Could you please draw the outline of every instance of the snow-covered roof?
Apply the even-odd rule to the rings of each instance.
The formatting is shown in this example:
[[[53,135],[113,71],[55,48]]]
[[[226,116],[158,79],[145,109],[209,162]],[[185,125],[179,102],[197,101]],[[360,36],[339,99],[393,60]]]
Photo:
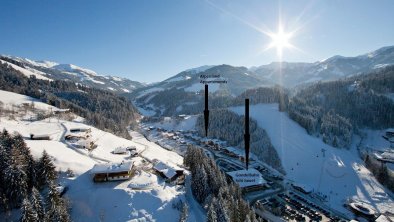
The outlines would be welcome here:
[[[368,204],[361,202],[353,202],[348,205],[353,209],[366,215],[371,215],[375,214],[375,209],[374,211],[373,207]]]
[[[394,162],[394,152],[388,151],[386,151],[381,153],[375,152],[374,154],[376,158],[383,161]]]
[[[390,222],[393,220],[389,220],[389,218],[384,215],[380,215],[375,221],[376,222]]]
[[[176,171],[179,170],[183,170],[181,169],[173,166],[169,166],[168,164],[162,162],[158,162],[153,168],[158,171],[163,173],[167,178],[171,178],[176,175]]]
[[[116,147],[113,152],[113,153],[117,154],[118,153],[123,153],[127,152],[127,148],[125,147]]]
[[[241,170],[228,172],[226,173],[232,177],[234,182],[238,183],[238,185],[242,188],[257,185],[262,185],[266,183],[260,172],[255,169],[252,168],[248,170]]]
[[[67,112],[71,110],[69,109],[59,109],[59,108],[53,111],[58,112]]]
[[[91,170],[91,174],[104,173],[112,173],[129,171],[132,168],[133,164],[132,162],[123,162],[119,163],[109,163],[99,164],[95,164]]]
[[[295,187],[301,188],[304,192],[309,193],[313,191],[313,188],[307,185],[298,183],[293,183],[292,185]]]
[[[386,129],[386,132],[390,132],[394,133],[394,128],[393,128]]]

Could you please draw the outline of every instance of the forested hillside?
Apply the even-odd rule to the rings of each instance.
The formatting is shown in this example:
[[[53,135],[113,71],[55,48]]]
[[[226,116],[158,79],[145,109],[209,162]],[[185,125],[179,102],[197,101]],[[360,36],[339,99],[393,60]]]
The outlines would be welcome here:
[[[89,124],[124,137],[128,137],[127,128],[130,124],[134,124],[138,114],[135,108],[128,99],[107,91],[87,87],[68,81],[55,80],[55,81],[40,80],[31,75],[30,79],[6,64],[0,64],[0,89],[30,96],[41,100],[44,102],[59,108],[68,108],[73,112],[85,118]]]
[[[300,91],[293,97],[289,101],[287,105],[287,111],[290,117],[306,129],[311,134],[319,134],[323,136],[323,141],[333,146],[346,148],[350,146],[352,134],[356,131],[361,128],[382,129],[394,126],[394,101],[390,96],[394,91],[394,65],[368,74],[364,74],[341,80],[329,82],[321,82],[310,86]]]
[[[262,221],[256,217],[254,211],[242,197],[241,189],[235,183],[228,183],[224,174],[222,173],[213,160],[205,155],[202,149],[189,146],[184,159],[185,166],[189,167],[191,174],[191,184],[192,192],[195,198],[207,211],[207,221],[212,222],[223,221],[241,222],[247,221],[254,222]]]
[[[209,126],[208,137],[215,138],[222,140],[227,141],[228,145],[237,147],[244,148],[244,117],[236,114],[226,109],[220,109],[216,110],[211,110],[209,118]],[[264,130],[258,127],[256,123],[252,118],[250,122],[251,148],[251,152],[257,156],[262,161],[276,169],[283,172],[281,161],[274,147],[273,147],[267,134]],[[196,128],[201,136],[205,136],[204,121],[203,116],[201,114],[196,123]]]
[[[0,210],[6,214],[15,208],[21,208],[21,216],[20,221],[24,222],[37,221],[60,221],[64,222],[71,221],[68,211],[68,204],[66,200],[61,198],[56,188],[57,173],[50,156],[44,151],[41,158],[37,160],[33,158],[22,136],[18,134],[11,135],[4,129],[0,134]],[[44,199],[41,193],[45,190],[46,195]]]
[[[175,116],[181,114],[186,114],[191,115],[201,113],[204,108],[204,92],[203,90],[198,94],[190,92],[184,91],[184,89],[171,88],[163,91],[147,94],[137,98],[136,100],[136,104],[147,108],[147,105],[155,110],[157,116]],[[278,86],[273,87],[261,87],[247,90],[241,94],[235,97],[228,94],[224,94],[217,92],[209,92],[209,109],[216,109],[227,108],[227,107],[243,105],[245,98],[250,98],[251,104],[266,103],[279,103],[281,108],[287,104],[288,96],[288,92],[284,89]]]

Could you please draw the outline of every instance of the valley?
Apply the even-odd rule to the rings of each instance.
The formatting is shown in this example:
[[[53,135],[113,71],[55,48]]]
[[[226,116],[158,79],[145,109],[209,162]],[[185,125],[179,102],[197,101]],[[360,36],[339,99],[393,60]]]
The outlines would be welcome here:
[[[278,85],[276,64],[254,68],[234,67],[229,65],[207,66],[186,70],[161,82],[148,85],[136,84],[114,77],[97,75],[94,71],[71,65],[36,61],[7,56],[1,57],[0,128],[21,135],[34,158],[39,159],[45,149],[56,167],[59,192],[69,200],[70,215],[73,221],[203,221],[212,216],[212,207],[227,202],[219,195],[230,191],[225,189],[206,197],[200,193],[213,192],[214,188],[206,187],[208,183],[224,183],[232,189],[239,189],[246,204],[244,211],[263,221],[370,221],[379,217],[392,218],[394,204],[391,183],[393,174],[391,160],[393,142],[391,133],[393,108],[392,93],[393,69],[390,65],[393,47],[386,47],[370,53],[370,57],[364,55],[352,58],[336,57],[312,64],[282,64],[284,78],[296,85]],[[251,149],[248,170],[245,165],[244,134],[244,98],[250,98]],[[223,81],[227,83],[209,83],[210,124],[207,138],[203,129],[204,84],[200,83],[204,76],[211,76],[212,81]],[[191,171],[192,164],[185,164],[185,158],[193,153],[194,148],[205,155],[201,163],[205,168],[200,172]],[[294,72],[301,73],[298,69],[315,74],[310,79],[296,80],[286,77]],[[16,208],[7,214],[1,213],[1,217],[13,221],[19,218],[20,210]],[[219,182],[197,183],[192,177],[209,178],[218,173]],[[332,67],[334,63],[338,68],[315,71],[320,66]],[[341,64],[348,60],[354,61],[351,69]],[[234,215],[233,211],[225,213],[216,208],[215,214]],[[370,64],[356,69],[357,64],[369,60]],[[219,170],[211,172],[208,164],[214,164],[211,168]],[[382,177],[390,176],[383,184]]]

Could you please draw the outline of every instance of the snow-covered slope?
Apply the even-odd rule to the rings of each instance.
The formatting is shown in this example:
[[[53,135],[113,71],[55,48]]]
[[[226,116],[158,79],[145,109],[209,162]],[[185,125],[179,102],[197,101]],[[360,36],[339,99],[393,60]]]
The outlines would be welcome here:
[[[324,60],[313,63],[294,63],[284,62],[280,63],[276,62],[258,67],[252,67],[251,69],[260,76],[268,78],[274,82],[288,87],[292,87],[301,84],[319,81],[334,80],[364,72],[368,72],[375,69],[382,68],[386,66],[394,64],[394,46],[388,46],[365,54],[354,57],[346,57],[337,55]]]
[[[203,95],[200,92],[204,90],[204,81],[208,81],[209,91],[213,96],[235,96],[239,95],[248,89],[259,87],[273,85],[264,78],[258,76],[244,67],[235,67],[228,65],[211,66],[201,67],[195,69],[184,71],[170,78],[163,81],[135,91],[134,96],[136,106],[140,107],[142,112],[146,114],[151,114],[158,113],[162,115],[170,116],[182,113],[186,110],[194,109],[190,105],[200,103]]]
[[[92,70],[84,68],[71,64],[61,64],[49,61],[34,61],[29,59],[2,55],[0,58],[0,62],[9,64],[13,68],[21,72],[27,76],[34,75],[39,79],[52,80],[70,80],[80,84],[86,85],[92,87],[108,90],[118,93],[128,93],[134,91],[134,90],[144,86],[144,84],[124,78],[113,76],[107,76],[101,75]]]
[[[382,213],[388,211],[394,213],[394,201],[390,197],[387,190],[379,183],[364,166],[361,159],[351,150],[343,150],[335,148],[323,143],[321,139],[307,134],[306,130],[289,118],[286,113],[278,112],[278,104],[259,104],[250,107],[250,116],[257,121],[258,125],[266,130],[281,159],[286,172],[288,180],[313,188],[315,192],[321,192],[329,197],[329,204],[340,211],[347,212],[342,206],[345,202],[347,198],[354,198],[371,204],[377,211]],[[244,114],[244,107],[233,107],[232,110],[239,114]]]
[[[38,79],[49,80],[52,80],[47,77],[46,78],[46,74],[40,71],[30,68],[25,67],[21,67],[17,65],[11,63],[7,61],[0,59],[0,62],[1,64],[5,64],[9,67],[20,72],[24,75],[28,77],[33,76],[34,76]]]
[[[72,121],[55,118],[46,119],[38,121],[30,121],[29,116],[34,116],[36,112],[44,113],[57,110],[57,108],[44,104],[30,97],[0,90],[0,100],[4,109],[12,109],[16,112],[13,116],[1,114],[0,119],[0,129],[4,128],[11,132],[18,132],[25,138],[29,138],[31,133],[51,135],[52,140],[25,140],[34,157],[39,157],[45,149],[53,159],[58,170],[63,172],[69,169],[74,171],[75,177],[69,178],[62,174],[59,180],[70,188],[65,195],[71,200],[71,214],[73,221],[97,221],[101,220],[110,221],[175,221],[179,216],[179,211],[173,208],[172,204],[181,200],[185,201],[185,191],[167,183],[147,169],[151,166],[150,161],[156,159],[171,165],[182,166],[183,158],[175,153],[164,149],[154,143],[149,142],[139,132],[131,131],[132,140],[127,140],[85,124],[82,117],[74,116]],[[121,182],[94,183],[90,171],[94,164],[108,162],[119,162],[124,161],[132,161],[138,170],[133,178],[127,181]],[[68,134],[72,128],[91,128],[91,139],[98,146],[90,152],[84,149],[74,147],[63,139]],[[127,155],[116,155],[111,152],[119,146],[126,147],[134,145],[141,156],[131,158]],[[25,112],[23,108],[19,110],[24,104],[32,104],[33,101],[35,110]],[[150,186],[143,189],[132,189],[139,185],[144,184],[144,181],[148,181]]]

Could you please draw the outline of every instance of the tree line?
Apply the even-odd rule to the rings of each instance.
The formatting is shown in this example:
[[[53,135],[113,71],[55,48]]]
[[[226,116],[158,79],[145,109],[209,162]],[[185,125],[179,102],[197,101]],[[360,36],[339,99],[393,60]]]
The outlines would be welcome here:
[[[85,118],[88,123],[98,128],[126,138],[130,137],[126,129],[131,125],[135,125],[138,112],[128,99],[111,92],[103,90],[88,87],[69,81],[58,80],[50,81],[37,79],[35,76],[26,77],[18,71],[5,64],[0,64],[0,89],[26,95],[39,99],[45,103],[61,108],[69,108],[72,112]]]
[[[208,137],[212,138],[216,138],[227,142],[227,145],[237,147],[244,149],[244,117],[226,109],[219,109],[210,111]],[[272,144],[268,135],[264,129],[260,128],[255,120],[251,119],[250,122],[250,133],[251,137],[250,144],[251,152],[257,156],[262,161],[281,172],[285,172],[282,167],[280,158]],[[196,124],[196,128],[200,136],[205,136],[204,119],[201,114],[197,119]]]
[[[203,85],[201,85],[202,90],[198,93],[188,92],[183,89],[179,89],[175,87],[158,92],[152,92],[136,98],[136,103],[142,105],[152,104],[156,109],[156,116],[175,116],[181,114],[193,115],[196,114],[201,113],[204,108],[204,94]],[[288,96],[288,91],[278,85],[273,87],[261,87],[247,90],[238,96],[233,96],[229,93],[225,93],[221,90],[209,93],[209,109],[222,109],[230,107],[243,105],[245,98],[250,98],[251,104],[268,103],[279,103],[280,110],[284,110]],[[134,92],[132,96],[139,95]],[[182,107],[182,109],[178,108]]]
[[[207,210],[207,222],[229,222],[260,221],[256,216],[254,211],[245,200],[242,199],[242,193],[238,185],[231,182],[227,182],[226,176],[222,173],[213,160],[205,155],[202,149],[191,146],[189,146],[185,155],[184,160],[185,166],[189,167],[191,174],[191,186],[193,195],[198,202]]]
[[[348,78],[329,82],[319,82],[301,90],[287,101],[286,110],[291,118],[305,128],[309,134],[317,135],[321,135],[324,142],[337,147],[349,148],[351,144],[352,135],[362,128],[383,129],[394,126],[394,101],[385,95],[394,91],[394,65],[386,68],[369,73]]]

